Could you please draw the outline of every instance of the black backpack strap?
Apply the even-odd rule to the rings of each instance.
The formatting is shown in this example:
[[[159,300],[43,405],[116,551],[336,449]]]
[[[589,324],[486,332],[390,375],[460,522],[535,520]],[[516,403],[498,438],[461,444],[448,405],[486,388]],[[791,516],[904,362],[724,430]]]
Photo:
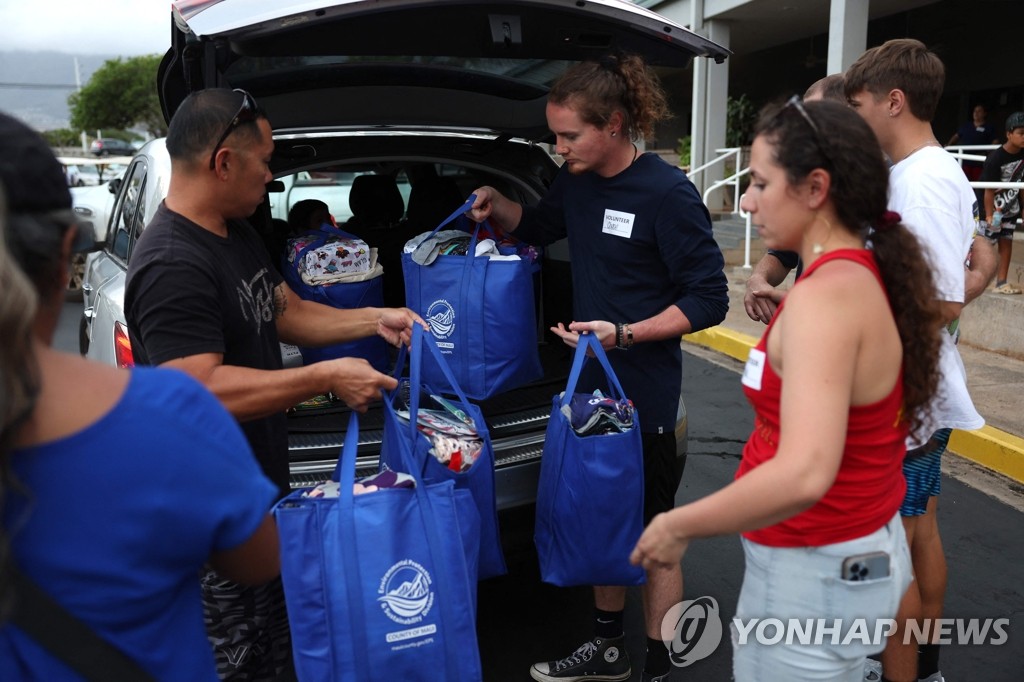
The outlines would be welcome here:
[[[54,600],[33,581],[12,564],[9,568],[14,597],[14,606],[10,622],[32,638],[54,656],[91,682],[151,682],[155,679],[122,652],[98,635]]]

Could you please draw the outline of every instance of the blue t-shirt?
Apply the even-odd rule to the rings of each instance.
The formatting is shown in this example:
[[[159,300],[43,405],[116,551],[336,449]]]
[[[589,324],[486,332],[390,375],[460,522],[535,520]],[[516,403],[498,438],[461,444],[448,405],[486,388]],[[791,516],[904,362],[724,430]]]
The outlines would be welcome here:
[[[17,566],[62,606],[160,680],[217,680],[212,652],[205,635],[198,574],[212,552],[233,549],[249,539],[263,521],[278,489],[263,475],[234,419],[198,382],[177,370],[138,368],[133,370],[125,393],[110,412],[80,432],[53,442],[12,452],[12,471],[25,495],[10,487],[2,518]],[[13,625],[0,626],[0,680],[76,680],[81,679]]]
[[[721,323],[728,309],[728,292],[723,255],[713,237],[710,216],[697,191],[683,172],[654,154],[643,154],[627,169],[608,179],[591,172],[574,176],[563,166],[546,196],[534,207],[524,207],[523,217],[514,234],[526,242],[545,245],[567,236],[572,264],[574,314],[577,321],[605,320],[615,323],[637,322],[657,315],[676,304],[697,331]],[[626,351],[609,352],[608,357],[627,396],[635,402],[642,431],[670,433],[674,429],[681,386],[681,353],[679,337],[639,344]],[[603,373],[597,363],[587,362],[578,390],[588,391],[603,384]]]

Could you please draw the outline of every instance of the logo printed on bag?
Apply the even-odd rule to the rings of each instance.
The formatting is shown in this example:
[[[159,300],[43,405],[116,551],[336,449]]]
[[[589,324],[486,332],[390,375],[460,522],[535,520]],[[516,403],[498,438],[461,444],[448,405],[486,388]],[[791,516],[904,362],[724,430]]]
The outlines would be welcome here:
[[[449,302],[444,299],[438,299],[431,304],[427,309],[426,318],[432,334],[438,339],[446,339],[453,333],[455,324],[455,312],[453,307]]]
[[[406,559],[393,565],[385,574],[381,580],[378,593],[383,596],[377,597],[385,614],[395,622],[405,625],[410,625],[422,621],[429,611],[434,601],[434,594],[431,577],[424,567],[412,560]]]

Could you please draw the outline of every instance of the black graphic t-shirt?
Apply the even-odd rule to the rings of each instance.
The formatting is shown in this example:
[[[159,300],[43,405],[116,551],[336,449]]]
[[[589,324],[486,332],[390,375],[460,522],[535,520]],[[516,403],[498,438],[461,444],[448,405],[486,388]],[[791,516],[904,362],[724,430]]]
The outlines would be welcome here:
[[[1019,182],[1024,176],[1024,149],[1014,153],[1006,151],[1002,146],[991,152],[985,162],[981,180],[988,182]],[[1003,215],[1004,227],[1012,227],[1010,221],[1014,221],[1021,216],[1021,209],[1019,199],[1019,189],[1013,189],[995,190],[994,205]]]
[[[282,361],[274,317],[274,288],[283,281],[272,265],[261,238],[246,221],[229,222],[227,239],[213,234],[162,204],[135,246],[128,269],[124,306],[134,359],[139,365],[158,365],[178,358],[207,353],[223,354],[223,364],[262,369],[281,369]],[[286,417],[282,414],[240,423],[265,474],[286,494],[288,486]]]

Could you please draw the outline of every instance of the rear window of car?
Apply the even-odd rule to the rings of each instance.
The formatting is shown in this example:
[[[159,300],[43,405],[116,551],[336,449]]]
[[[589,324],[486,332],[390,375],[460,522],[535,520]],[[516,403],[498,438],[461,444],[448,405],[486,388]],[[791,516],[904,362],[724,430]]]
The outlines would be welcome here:
[[[333,55],[329,56],[241,57],[227,69],[228,81],[239,83],[254,77],[272,75],[278,77],[289,73],[289,77],[310,80],[320,79],[319,73],[337,75],[338,67],[369,67],[388,68],[395,73],[406,72],[412,77],[416,74],[428,69],[440,74],[448,71],[453,77],[464,78],[468,75],[476,74],[498,77],[527,86],[547,89],[573,62],[563,60],[471,58],[452,56],[360,56]],[[506,97],[513,94],[505,92]]]

